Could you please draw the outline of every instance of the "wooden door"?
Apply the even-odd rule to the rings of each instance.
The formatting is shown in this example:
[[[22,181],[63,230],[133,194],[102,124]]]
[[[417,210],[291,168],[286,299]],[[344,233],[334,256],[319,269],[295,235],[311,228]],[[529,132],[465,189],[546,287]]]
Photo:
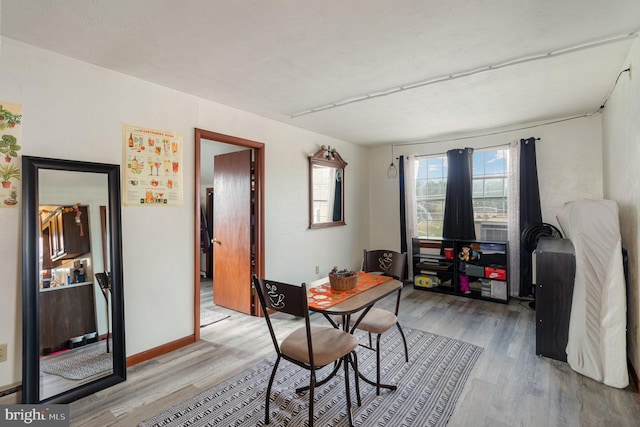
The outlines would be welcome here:
[[[215,304],[252,315],[251,273],[251,149],[214,156],[214,187],[213,218],[213,283]]]
[[[42,260],[42,269],[51,269],[56,267],[52,260],[52,253],[55,257],[54,241],[55,227],[55,221],[49,220],[42,227]]]

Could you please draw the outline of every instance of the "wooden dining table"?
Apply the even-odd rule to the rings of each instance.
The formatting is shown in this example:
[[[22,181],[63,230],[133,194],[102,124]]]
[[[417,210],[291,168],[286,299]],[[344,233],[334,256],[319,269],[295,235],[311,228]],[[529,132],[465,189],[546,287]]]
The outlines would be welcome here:
[[[360,272],[358,284],[354,290],[348,291],[335,291],[330,288],[328,278],[320,279],[310,283],[307,288],[309,299],[309,310],[320,313],[336,328],[341,328],[331,317],[336,316],[342,316],[341,326],[343,330],[352,334],[355,332],[360,321],[378,301],[401,290],[403,286],[403,282],[389,277]],[[318,385],[324,384],[338,372],[340,364],[337,364],[329,376],[316,384]],[[353,366],[359,377],[373,386],[377,386],[376,382],[367,378],[358,370],[357,366]],[[380,387],[392,390],[396,389],[396,385],[380,384]],[[359,314],[353,325],[350,327],[351,316],[355,313]],[[318,300],[318,295],[327,296]],[[296,391],[304,390],[308,387],[302,387]]]

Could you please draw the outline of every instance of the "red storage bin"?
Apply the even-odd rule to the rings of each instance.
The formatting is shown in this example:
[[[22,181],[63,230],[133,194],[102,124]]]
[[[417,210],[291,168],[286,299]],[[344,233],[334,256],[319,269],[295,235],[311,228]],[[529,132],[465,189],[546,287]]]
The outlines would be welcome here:
[[[502,280],[506,280],[506,270],[504,267],[500,267],[494,266],[495,267],[488,266],[486,267],[485,268],[485,277],[488,278]]]

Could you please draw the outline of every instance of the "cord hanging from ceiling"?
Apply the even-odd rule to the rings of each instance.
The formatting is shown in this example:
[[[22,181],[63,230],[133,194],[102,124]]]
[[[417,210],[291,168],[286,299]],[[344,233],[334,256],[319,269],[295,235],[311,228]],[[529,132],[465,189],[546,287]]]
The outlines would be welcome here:
[[[620,72],[616,79],[614,84],[612,88],[603,103],[600,107],[600,110],[604,109],[607,102],[612,95],[617,85],[621,75],[626,72],[632,73],[631,72],[631,67],[628,68]]]
[[[395,179],[397,176],[397,172],[398,174],[397,168],[394,163],[393,152],[393,145],[391,146],[392,160],[387,170],[387,177],[390,179]]]

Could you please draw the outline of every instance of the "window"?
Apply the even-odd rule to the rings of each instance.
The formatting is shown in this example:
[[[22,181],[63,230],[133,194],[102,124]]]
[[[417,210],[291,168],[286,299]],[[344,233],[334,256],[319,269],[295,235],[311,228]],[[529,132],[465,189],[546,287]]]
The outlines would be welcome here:
[[[437,157],[423,158],[418,160],[417,170],[416,187],[417,225],[418,236],[438,237],[442,236],[444,205],[446,195],[447,167],[447,160],[446,156]]]
[[[504,148],[474,151],[473,160],[473,183],[472,196],[474,212],[474,219],[477,237],[486,240],[508,240],[507,230],[508,220],[508,202],[507,198],[508,192],[508,147]]]
[[[507,240],[508,208],[507,198],[508,190],[508,147],[485,150],[475,150],[473,156],[473,195],[474,219],[476,226],[476,236],[481,239],[492,240]],[[417,159],[416,195],[417,223],[418,236],[441,237],[442,233],[447,177],[447,155],[443,156],[426,157]]]

